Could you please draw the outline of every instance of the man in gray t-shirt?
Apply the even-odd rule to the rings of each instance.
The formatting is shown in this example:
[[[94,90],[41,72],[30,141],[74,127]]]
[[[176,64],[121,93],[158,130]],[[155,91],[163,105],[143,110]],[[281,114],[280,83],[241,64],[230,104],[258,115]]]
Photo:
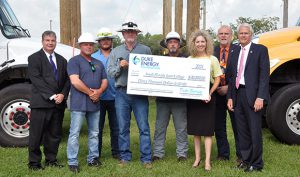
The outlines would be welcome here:
[[[77,173],[79,172],[78,159],[79,142],[78,142],[80,131],[84,118],[87,118],[88,132],[88,154],[87,158],[88,166],[100,166],[98,144],[100,108],[99,98],[106,88],[108,83],[106,73],[103,64],[90,56],[93,52],[93,47],[95,42],[93,36],[89,33],[83,33],[78,40],[79,46],[81,51],[80,54],[70,59],[67,68],[71,83],[71,101],[70,105],[71,115],[70,131],[67,148],[67,153],[69,169],[73,172]]]

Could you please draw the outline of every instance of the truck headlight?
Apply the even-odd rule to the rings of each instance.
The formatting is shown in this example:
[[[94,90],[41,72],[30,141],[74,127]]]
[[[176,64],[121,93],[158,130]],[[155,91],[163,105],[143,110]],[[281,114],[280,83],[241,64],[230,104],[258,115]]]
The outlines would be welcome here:
[[[270,68],[272,68],[277,64],[278,64],[280,60],[277,58],[273,59],[270,59]]]

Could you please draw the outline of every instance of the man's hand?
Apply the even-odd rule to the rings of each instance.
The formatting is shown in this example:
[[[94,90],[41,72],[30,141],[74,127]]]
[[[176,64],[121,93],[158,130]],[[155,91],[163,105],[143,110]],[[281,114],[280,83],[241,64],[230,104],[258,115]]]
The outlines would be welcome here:
[[[61,94],[56,94],[56,98],[55,96],[54,98],[56,104],[60,104],[64,99],[64,95],[60,93]]]
[[[232,99],[228,99],[227,104],[228,109],[233,112],[234,111],[233,106],[233,100]]]
[[[227,94],[228,90],[228,85],[224,86],[222,86],[217,88],[217,90],[216,90],[219,95],[223,96]]]
[[[257,98],[256,99],[254,105],[254,111],[256,112],[260,111],[263,107],[263,99]]]
[[[128,68],[129,63],[128,62],[127,60],[123,59],[122,61],[121,59],[119,66],[120,64],[120,67],[125,69]]]
[[[101,89],[90,89],[92,92],[89,96],[92,101],[94,102],[98,102],[100,97],[102,93],[100,90]]]

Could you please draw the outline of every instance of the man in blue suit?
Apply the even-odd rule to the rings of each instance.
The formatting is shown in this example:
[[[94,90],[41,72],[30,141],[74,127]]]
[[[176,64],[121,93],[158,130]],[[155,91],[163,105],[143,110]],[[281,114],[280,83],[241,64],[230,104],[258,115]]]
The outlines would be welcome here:
[[[214,48],[214,56],[218,57],[223,74],[221,77],[221,81],[219,87],[217,88],[216,101],[216,109],[215,130],[215,134],[218,152],[217,159],[220,160],[229,160],[230,156],[230,148],[227,136],[226,122],[227,116],[227,101],[226,96],[228,89],[228,80],[226,76],[225,77],[226,72],[226,68],[231,60],[229,53],[238,47],[237,45],[231,43],[232,37],[232,30],[230,26],[226,25],[222,25],[218,30],[217,38],[221,44]],[[238,164],[239,164],[241,160],[241,156],[239,146],[239,142],[237,133],[235,117],[233,111],[228,111],[231,121],[232,128],[234,135],[236,151],[236,155]]]
[[[242,161],[238,166],[238,168],[242,168],[246,172],[261,171],[263,167],[262,152],[263,151],[262,144],[262,138],[261,123],[262,111],[265,102],[267,102],[269,98],[269,70],[270,66],[268,52],[267,48],[264,46],[259,44],[255,44],[251,42],[253,31],[252,27],[247,23],[239,25],[238,30],[238,38],[240,43],[240,47],[230,53],[232,59],[227,68],[227,74],[229,77],[229,84],[227,97],[228,99],[227,105],[229,110],[234,111],[236,119],[238,133],[238,137],[240,141],[240,149],[242,157]]]

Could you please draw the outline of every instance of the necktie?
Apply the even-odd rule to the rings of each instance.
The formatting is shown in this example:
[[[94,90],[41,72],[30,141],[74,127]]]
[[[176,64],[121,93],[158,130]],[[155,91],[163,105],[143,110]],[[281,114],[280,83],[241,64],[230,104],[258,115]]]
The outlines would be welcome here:
[[[226,84],[225,76],[226,66],[226,60],[225,62],[226,54],[226,49],[224,48],[223,47],[221,55],[220,64],[223,75],[221,75],[221,86],[227,85]]]
[[[226,53],[226,49],[224,48],[223,47],[221,60],[224,64],[225,63]]]
[[[239,86],[239,83],[241,79],[242,73],[244,66],[244,61],[245,49],[246,48],[242,47],[242,52],[240,60],[240,62],[238,70],[238,74],[236,80],[236,87],[238,90]]]
[[[50,55],[49,58],[50,58],[50,62],[52,66],[53,71],[55,76],[56,81],[58,81],[58,75],[56,66],[54,62],[53,63],[52,55]]]

